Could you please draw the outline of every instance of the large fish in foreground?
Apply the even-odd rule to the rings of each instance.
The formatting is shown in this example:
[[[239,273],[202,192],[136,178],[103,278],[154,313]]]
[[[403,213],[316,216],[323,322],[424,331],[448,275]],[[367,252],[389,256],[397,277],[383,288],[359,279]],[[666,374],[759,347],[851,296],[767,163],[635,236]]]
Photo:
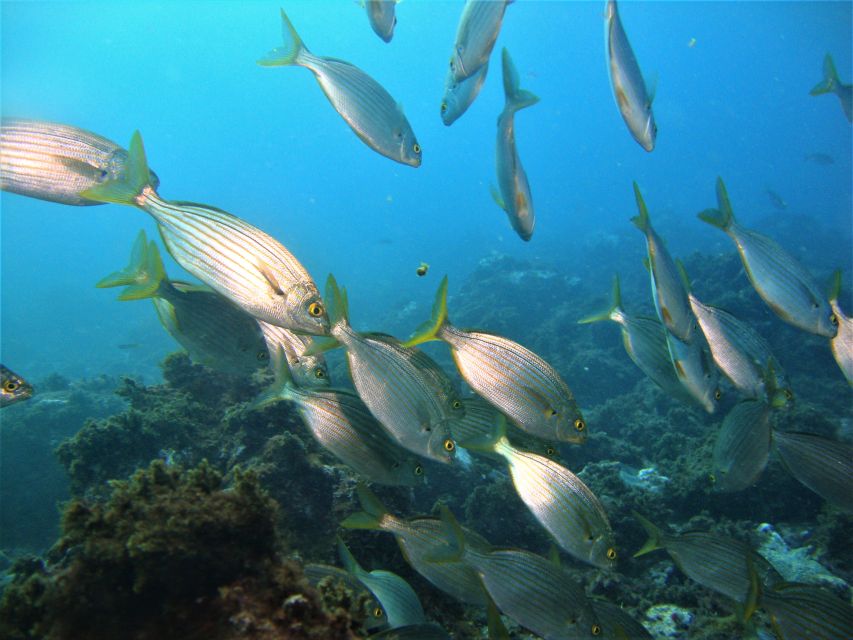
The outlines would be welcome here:
[[[76,206],[100,205],[104,202],[83,197],[82,192],[110,180],[122,179],[127,173],[127,151],[110,140],[89,131],[68,125],[29,119],[3,118],[0,124],[0,189],[34,198]],[[150,180],[153,189],[158,186],[159,180],[152,170]]]
[[[837,362],[849,384],[853,385],[853,318],[845,314],[841,308],[838,299],[841,293],[841,271],[836,271],[833,278],[833,284],[830,291],[829,300],[833,313],[837,321],[838,331],[835,337],[831,339],[831,350]]]
[[[853,85],[842,83],[839,78],[832,58],[830,54],[826,54],[823,65],[824,79],[811,89],[810,95],[815,96],[831,93],[835,93],[839,99],[843,110],[848,122],[853,122]]]
[[[811,275],[800,263],[772,239],[743,227],[736,220],[722,179],[718,177],[716,187],[718,208],[704,210],[698,214],[700,219],[724,231],[735,243],[747,275],[760,296],[782,320],[808,332],[831,338],[836,335],[838,321],[820,288]]]
[[[460,81],[471,77],[487,64],[501,27],[506,7],[514,0],[467,0],[458,26],[450,62],[450,70],[456,80]]]
[[[82,195],[90,199],[134,206],[148,213],[158,222],[162,238],[170,253],[183,268],[256,318],[295,331],[313,335],[326,335],[329,329],[328,318],[317,288],[307,271],[289,251],[271,236],[233,215],[206,205],[168,201],[161,198],[151,183],[141,136],[137,131],[130,142],[126,176],[86,190]]]
[[[461,330],[449,323],[447,312],[447,276],[439,286],[431,317],[405,345],[410,346],[433,340],[442,340],[448,344],[460,373],[473,390],[504,413],[521,429],[540,438],[580,444],[586,441],[586,424],[572,393],[557,371],[540,357],[514,341],[486,332]]]
[[[761,400],[747,399],[735,405],[725,417],[718,433],[713,452],[713,463],[715,488],[724,492],[740,491],[754,483],[762,473],[767,463],[771,446],[771,429],[770,425],[771,407]]]
[[[414,133],[400,106],[379,83],[353,64],[339,59],[314,55],[307,49],[283,10],[282,15],[284,45],[271,51],[257,63],[262,66],[303,66],[311,71],[331,104],[360,139],[371,148],[382,155],[403,164],[418,167],[421,163],[421,150]]]
[[[632,136],[646,151],[651,152],[655,147],[657,129],[652,109],[653,96],[649,93],[630,44],[623,28],[615,0],[608,0],[605,10],[605,32],[608,69],[615,99],[620,112]]]
[[[506,213],[513,228],[523,240],[528,241],[532,236],[535,223],[535,217],[530,189],[526,173],[519,158],[515,139],[514,116],[517,111],[535,104],[540,100],[537,96],[520,88],[518,73],[507,51],[504,47],[502,52],[503,78],[505,97],[505,106],[497,121],[496,168],[499,191],[492,189],[492,194],[495,201]]]
[[[33,387],[26,380],[3,365],[0,365],[0,408],[28,399],[33,395]]]

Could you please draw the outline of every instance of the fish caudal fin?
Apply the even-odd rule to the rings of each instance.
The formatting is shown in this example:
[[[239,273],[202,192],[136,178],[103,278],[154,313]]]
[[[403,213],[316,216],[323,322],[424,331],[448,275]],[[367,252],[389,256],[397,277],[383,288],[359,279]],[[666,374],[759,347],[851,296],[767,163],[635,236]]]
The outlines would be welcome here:
[[[299,64],[299,58],[301,54],[309,52],[292,24],[282,8],[281,10],[283,45],[272,50],[264,57],[258,60],[257,64],[261,66],[286,66]]]
[[[502,52],[503,76],[503,81],[506,103],[505,110],[515,112],[535,104],[539,101],[539,97],[526,90],[520,88],[519,76],[506,47]]]
[[[426,342],[439,339],[438,334],[447,321],[447,292],[448,280],[446,275],[440,283],[436,296],[432,311],[431,318],[426,322],[420,326],[409,340],[402,344],[406,347],[411,347]]]
[[[662,539],[662,534],[659,528],[650,521],[636,512],[632,512],[634,516],[640,523],[646,531],[649,537],[642,547],[637,552],[633,554],[633,557],[638,557],[655,550],[663,548]]]
[[[136,205],[137,197],[141,194],[145,187],[150,185],[151,177],[140,132],[136,131],[133,135],[128,150],[128,157],[125,172],[118,177],[88,189],[80,193],[81,197],[99,202],[132,205]]]
[[[360,483],[357,487],[356,491],[363,511],[354,513],[346,518],[341,524],[342,528],[357,529],[377,530],[381,529],[381,520],[388,514],[388,510],[378,497],[364,484]]]
[[[621,289],[618,274],[615,275],[612,289],[611,304],[609,308],[602,312],[585,317],[578,321],[578,324],[586,324],[609,320],[612,316],[614,312],[621,310],[622,305],[621,296]]]
[[[810,95],[815,96],[837,91],[839,84],[839,78],[832,58],[830,54],[826,54],[823,65],[823,70],[824,76],[823,80],[813,87],[810,91]]]
[[[716,192],[718,204],[718,209],[709,208],[699,213],[698,217],[705,222],[726,231],[731,227],[734,222],[734,217],[733,212],[722,177],[717,177]]]
[[[633,187],[639,214],[631,219],[631,222],[638,228],[645,233],[650,227],[650,221],[647,207],[636,182],[633,182]]]
[[[149,298],[155,295],[166,275],[156,242],[148,242],[144,230],[139,233],[133,247],[129,264],[122,270],[111,274],[102,279],[95,286],[99,288],[107,288],[119,286],[126,287],[119,296],[119,300],[135,300]]]

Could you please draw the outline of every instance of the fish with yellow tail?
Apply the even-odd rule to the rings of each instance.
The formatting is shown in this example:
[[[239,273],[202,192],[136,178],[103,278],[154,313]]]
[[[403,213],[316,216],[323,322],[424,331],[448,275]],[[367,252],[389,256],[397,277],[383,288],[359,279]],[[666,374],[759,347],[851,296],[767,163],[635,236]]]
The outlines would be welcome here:
[[[840,81],[834,62],[830,54],[826,54],[823,65],[824,78],[810,90],[810,95],[815,96],[831,93],[835,93],[839,99],[845,116],[849,122],[853,122],[853,85],[844,83]]]
[[[142,139],[138,131],[133,135],[128,151],[128,165],[126,175],[84,191],[82,195],[89,199],[133,206],[145,211],[157,221],[163,241],[173,257],[187,271],[256,318],[295,331],[312,335],[326,335],[329,329],[328,317],[316,286],[307,271],[282,244],[256,227],[229,213],[206,205],[165,200],[159,196],[151,183]]]

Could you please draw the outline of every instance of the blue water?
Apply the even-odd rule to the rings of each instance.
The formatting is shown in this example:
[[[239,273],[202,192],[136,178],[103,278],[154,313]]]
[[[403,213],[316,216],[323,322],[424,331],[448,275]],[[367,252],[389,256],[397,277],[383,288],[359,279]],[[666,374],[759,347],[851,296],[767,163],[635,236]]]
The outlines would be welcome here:
[[[835,96],[809,97],[808,90],[821,79],[823,54],[831,51],[842,80],[851,80],[851,2],[625,2],[620,14],[644,74],[656,88],[657,149],[648,155],[629,136],[611,95],[604,54],[603,2],[544,2],[521,0],[509,7],[496,50],[508,47],[520,72],[522,85],[540,96],[541,102],[517,115],[517,141],[531,185],[538,223],[529,245],[518,239],[488,193],[494,178],[495,122],[503,103],[499,61],[495,55],[483,92],[466,114],[448,129],[438,117],[445,73],[462,3],[407,0],[397,7],[398,25],[390,45],[375,36],[357,2],[287,2],[285,8],[307,46],[316,54],[344,58],[373,75],[402,104],[425,152],[419,169],[399,165],[371,151],[347,128],[305,68],[261,68],[254,61],[281,42],[278,2],[3,2],[2,7],[2,115],[51,120],[87,128],[125,145],[135,128],[141,131],[164,197],[208,203],[234,213],[274,235],[302,261],[320,285],[330,271],[349,289],[354,326],[375,329],[389,313],[414,301],[426,313],[441,273],[449,274],[452,294],[482,258],[496,252],[555,263],[568,275],[608,283],[617,253],[643,254],[643,240],[627,220],[636,213],[630,181],[639,182],[657,227],[677,256],[699,249],[731,251],[725,236],[695,219],[696,212],[714,204],[714,179],[724,176],[737,214],[748,225],[792,215],[837,230],[838,244],[804,260],[807,266],[837,264],[851,281],[851,131]],[[154,222],[143,212],[114,205],[74,208],[2,193],[2,358],[9,365],[34,379],[54,371],[76,377],[118,372],[157,377],[157,362],[175,347],[147,302],[116,302],[116,290],[95,290],[95,281],[126,264],[133,238],[141,227],[156,238]],[[824,167],[803,159],[813,151],[832,155],[835,164]],[[777,212],[764,191],[769,188],[784,196],[789,209]],[[414,276],[421,260],[432,265],[428,278]],[[174,263],[166,264],[170,277],[187,278]],[[577,269],[581,258],[601,269]]]

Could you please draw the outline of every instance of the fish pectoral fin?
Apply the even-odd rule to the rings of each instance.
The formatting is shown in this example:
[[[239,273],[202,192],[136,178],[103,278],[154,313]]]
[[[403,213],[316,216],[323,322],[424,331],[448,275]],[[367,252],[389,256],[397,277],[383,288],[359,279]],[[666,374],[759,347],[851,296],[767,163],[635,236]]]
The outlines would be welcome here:
[[[671,325],[673,321],[672,316],[668,309],[664,306],[660,307],[661,318],[664,324]]]
[[[490,185],[490,192],[492,197],[495,202],[502,210],[506,211],[506,205],[499,191],[494,185]]]
[[[557,416],[558,412],[554,408],[548,399],[538,391],[528,386],[524,386],[522,387],[529,397],[533,399],[537,407],[541,409],[543,416],[547,419]]]
[[[675,369],[677,376],[681,379],[686,378],[686,373],[681,361],[675,360],[677,361],[673,361],[673,365]]]
[[[285,296],[285,292],[283,291],[269,266],[262,262],[257,265],[259,271],[270,286],[275,294],[281,296]]]
[[[56,158],[60,164],[73,173],[90,179],[95,182],[103,182],[108,175],[107,171],[94,166],[76,158],[64,157]]]

